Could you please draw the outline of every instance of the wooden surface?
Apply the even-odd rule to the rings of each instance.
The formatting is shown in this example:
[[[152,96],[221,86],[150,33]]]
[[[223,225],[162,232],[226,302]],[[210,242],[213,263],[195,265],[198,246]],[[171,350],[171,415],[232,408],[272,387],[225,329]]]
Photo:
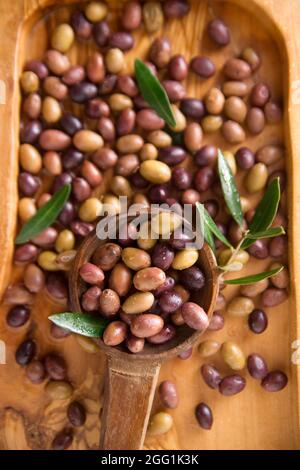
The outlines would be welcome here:
[[[291,294],[287,302],[269,312],[270,325],[266,332],[258,336],[250,333],[244,320],[226,318],[225,330],[205,335],[218,340],[233,339],[239,342],[246,354],[252,352],[261,353],[268,361],[270,368],[283,368],[289,375],[289,386],[275,395],[264,392],[256,381],[249,379],[246,390],[240,395],[228,398],[208,389],[200,377],[201,360],[196,351],[189,361],[175,359],[163,366],[159,380],[167,378],[176,381],[180,395],[180,406],[172,412],[176,425],[167,435],[146,440],[146,448],[159,449],[299,449],[299,368],[291,364],[291,342],[300,337],[299,307],[300,292],[298,287],[300,250],[298,241],[300,192],[299,185],[300,164],[297,155],[300,142],[300,115],[296,80],[300,80],[299,42],[300,13],[298,0],[272,0],[200,1],[194,0],[192,13],[181,22],[177,21],[168,22],[163,33],[172,39],[174,53],[184,53],[188,58],[199,53],[212,56],[220,70],[227,57],[240,53],[243,47],[250,44],[260,51],[264,64],[255,78],[269,82],[275,99],[284,99],[285,115],[283,126],[269,126],[259,137],[248,139],[246,143],[254,150],[264,143],[284,140],[288,150],[286,161],[289,179],[287,200],[289,217],[289,263],[292,277]],[[1,152],[0,189],[1,211],[0,240],[1,251],[0,292],[9,280],[16,216],[16,188],[19,92],[17,79],[24,61],[41,56],[46,46],[47,33],[55,23],[67,17],[69,9],[61,8],[43,20],[37,22],[42,13],[32,16],[40,4],[52,5],[55,1],[16,0],[8,5],[5,0],[0,0],[0,29],[6,45],[0,52],[0,73],[7,86],[7,105],[0,105],[0,132]],[[32,385],[26,380],[23,370],[14,363],[14,351],[28,330],[27,325],[16,332],[8,329],[5,323],[6,306],[1,307],[0,339],[5,341],[7,350],[7,365],[0,365],[0,449],[39,449],[48,448],[53,437],[67,422],[65,413],[67,402],[50,401],[44,392],[44,385]],[[59,311],[61,306],[53,306],[44,293],[39,295],[34,306],[30,328],[34,330],[41,356],[50,350],[62,353],[68,363],[69,377],[75,388],[74,398],[84,402],[89,412],[86,427],[76,432],[72,449],[97,448],[100,430],[99,417],[103,402],[98,390],[102,388],[105,365],[102,353],[89,354],[80,347],[76,337],[54,341],[50,338],[48,316],[50,312]],[[233,39],[230,47],[220,51],[211,47],[202,35],[204,26],[213,15],[221,16],[231,27]],[[215,419],[213,429],[209,432],[199,429],[194,418],[194,408],[201,401],[207,402],[213,410]],[[219,83],[220,75],[203,83],[191,74],[188,81],[189,95],[201,97],[213,83]],[[128,57],[144,56],[148,48],[150,38],[137,32],[138,45]],[[71,50],[72,60],[84,61],[87,47],[81,46],[78,52]],[[249,266],[248,271],[257,271],[269,263],[255,260]],[[225,149],[231,148],[220,138],[210,137],[206,142],[214,140]],[[10,281],[21,278],[21,268],[14,268]],[[217,355],[212,362],[221,367],[222,372],[228,372]],[[235,291],[227,287],[225,295],[229,298]],[[157,401],[153,409],[161,409]]]

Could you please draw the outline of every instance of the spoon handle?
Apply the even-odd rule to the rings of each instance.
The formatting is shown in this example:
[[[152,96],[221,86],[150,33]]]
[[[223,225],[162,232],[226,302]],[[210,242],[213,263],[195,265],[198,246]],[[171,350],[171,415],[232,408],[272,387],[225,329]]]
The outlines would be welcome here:
[[[104,405],[103,414],[101,420],[101,427],[100,448],[104,450],[138,450],[142,448],[144,441],[159,373],[161,364],[159,363],[150,363],[141,359],[132,362],[113,357],[108,356],[108,368],[105,386],[104,397]]]

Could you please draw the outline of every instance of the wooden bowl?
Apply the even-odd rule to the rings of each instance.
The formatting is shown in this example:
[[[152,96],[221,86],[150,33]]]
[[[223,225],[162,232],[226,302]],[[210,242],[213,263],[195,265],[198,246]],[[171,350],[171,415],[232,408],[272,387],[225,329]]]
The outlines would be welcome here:
[[[242,321],[226,316],[226,327],[222,331],[206,333],[205,337],[222,342],[230,339],[239,343],[247,355],[257,351],[266,358],[271,368],[284,368],[288,375],[290,383],[282,392],[273,394],[263,393],[258,383],[249,379],[245,392],[229,399],[224,399],[202,385],[198,373],[202,361],[196,353],[189,361],[172,360],[165,363],[161,372],[161,379],[174,378],[180,394],[180,407],[172,412],[174,419],[174,429],[162,437],[147,439],[146,446],[153,449],[300,449],[300,367],[290,360],[298,351],[290,346],[300,337],[300,291],[297,281],[300,277],[300,251],[299,240],[300,220],[299,203],[300,197],[298,148],[300,144],[299,79],[300,75],[299,36],[300,15],[299,0],[194,0],[190,0],[192,12],[185,19],[168,21],[159,34],[171,38],[175,53],[183,54],[189,59],[198,54],[212,57],[219,73],[210,80],[201,80],[190,74],[186,84],[189,95],[202,98],[210,87],[221,85],[221,68],[228,57],[239,55],[244,47],[251,46],[258,50],[262,58],[262,65],[254,79],[266,81],[271,87],[273,100],[284,100],[284,118],[278,126],[268,126],[260,136],[248,136],[243,145],[255,150],[266,143],[283,140],[287,149],[285,162],[288,178],[287,193],[289,225],[289,264],[291,287],[288,301],[274,308],[266,309],[271,324],[263,335],[251,335]],[[15,0],[11,2],[0,0],[0,30],[2,34],[2,47],[0,53],[0,144],[1,152],[0,189],[1,211],[0,238],[1,253],[0,296],[9,283],[20,282],[21,268],[13,266],[12,259],[16,229],[18,198],[17,186],[20,112],[20,98],[19,77],[26,61],[42,57],[47,44],[49,32],[59,23],[68,19],[70,9],[76,4],[82,5],[88,0]],[[53,402],[51,410],[55,409],[55,421],[52,417],[48,399],[43,388],[24,382],[24,370],[14,362],[14,352],[27,331],[27,325],[15,333],[5,325],[7,306],[1,304],[0,331],[1,346],[6,346],[7,364],[1,364],[0,425],[0,449],[47,449],[55,433],[65,425],[65,407]],[[101,354],[89,354],[84,352],[72,336],[61,342],[50,337],[48,316],[61,309],[60,305],[53,306],[43,291],[38,297],[32,310],[32,325],[37,325],[35,336],[43,354],[58,350],[63,352],[74,384],[84,390],[81,396],[97,410],[100,406],[98,390],[103,378],[104,362]],[[208,41],[204,32],[207,23],[215,15],[225,20],[232,32],[232,42],[228,48],[217,48]],[[209,432],[199,429],[193,416],[193,410],[200,400],[208,403],[215,413],[214,428]],[[72,448],[94,448],[98,442],[99,422],[97,417],[91,428],[79,430]],[[140,30],[135,33],[136,47],[126,55],[129,71],[135,57],[145,57],[153,37]],[[93,46],[82,43],[70,52],[72,61],[83,63]],[[247,265],[245,275],[269,268],[267,260],[254,260]],[[238,146],[226,144],[220,135],[205,136],[205,143],[214,143],[234,152]],[[119,13],[125,0],[107,0],[113,11],[111,17]],[[225,291],[228,300],[239,291],[229,286]],[[216,356],[213,360],[217,367],[224,368],[222,361]],[[109,186],[109,179],[105,179],[104,190]],[[154,413],[160,404],[154,403]],[[251,199],[258,200],[256,194]]]
[[[95,341],[105,353],[108,360],[108,372],[105,385],[105,399],[102,420],[100,445],[102,449],[141,449],[143,444],[153,400],[155,388],[160,368],[162,362],[176,356],[192,347],[204,331],[196,331],[185,325],[177,328],[177,336],[164,344],[158,345],[145,344],[144,350],[139,354],[132,354],[122,346],[112,347],[105,345],[101,337]],[[89,261],[96,250],[109,240],[100,240],[95,231],[87,236],[78,249],[69,277],[70,306],[73,312],[82,312],[80,299],[87,285],[82,281],[79,272],[82,265]],[[208,245],[204,244],[199,251],[198,265],[203,270],[206,280],[205,286],[197,296],[197,301],[211,318],[218,293],[218,270],[214,254]],[[134,217],[128,217],[128,224],[132,221]],[[118,222],[119,216],[115,216],[116,222]],[[123,414],[124,406],[127,411]]]

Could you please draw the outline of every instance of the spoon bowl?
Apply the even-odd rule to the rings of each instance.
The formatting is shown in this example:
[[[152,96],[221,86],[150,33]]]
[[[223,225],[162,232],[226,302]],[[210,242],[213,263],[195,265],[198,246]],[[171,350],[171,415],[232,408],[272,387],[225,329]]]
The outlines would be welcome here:
[[[144,350],[138,354],[133,354],[125,350],[124,346],[112,347],[105,345],[101,338],[93,339],[106,355],[108,362],[108,373],[105,386],[104,408],[102,418],[100,445],[102,449],[119,450],[140,449],[143,444],[148,422],[159,372],[162,362],[177,356],[192,347],[204,332],[204,330],[196,331],[184,325],[177,328],[177,335],[171,340],[161,345],[153,345],[146,342]],[[82,265],[89,261],[96,249],[110,240],[100,240],[94,230],[84,240],[79,248],[72,267],[69,278],[70,305],[73,312],[82,312],[80,299],[85,289],[85,285],[80,276],[79,272]],[[209,246],[205,243],[199,251],[198,265],[204,273],[206,280],[204,288],[197,292],[195,301],[204,309],[210,319],[213,313],[218,291],[218,272],[215,257]],[[124,415],[124,405],[127,410]],[[132,218],[128,217],[129,223]]]

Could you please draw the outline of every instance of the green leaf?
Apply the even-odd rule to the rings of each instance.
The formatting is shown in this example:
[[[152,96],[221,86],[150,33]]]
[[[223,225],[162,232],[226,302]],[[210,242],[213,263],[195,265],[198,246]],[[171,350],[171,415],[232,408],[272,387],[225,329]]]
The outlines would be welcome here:
[[[254,240],[266,238],[270,238],[280,236],[285,234],[285,232],[284,228],[280,226],[281,227],[276,227],[272,228],[259,232],[253,233],[249,232],[246,237],[248,239]]]
[[[71,189],[71,185],[66,183],[61,189],[57,191],[47,203],[40,208],[37,212],[22,228],[15,241],[16,244],[21,244],[27,242],[36,236],[53,223],[63,208],[70,195]]]
[[[65,313],[55,314],[50,316],[49,319],[55,324],[61,327],[69,330],[74,333],[89,337],[101,337],[104,330],[108,322],[100,317],[95,316],[95,315],[79,313],[71,313],[67,312]]]
[[[176,122],[172,108],[167,94],[165,90],[157,78],[153,74],[149,69],[145,63],[138,59],[136,59],[135,64],[135,74],[139,88],[143,97],[148,103],[167,124],[171,127],[175,127]]]
[[[260,273],[240,278],[229,280],[225,280],[224,283],[230,285],[247,285],[252,284],[271,277],[277,274],[283,270],[285,266],[282,266],[278,268],[270,271]]]
[[[210,247],[213,251],[215,254],[216,250],[215,243],[213,235],[208,225],[205,223],[204,212],[205,209],[203,204],[197,203],[196,202],[196,207],[197,211],[196,215],[197,221],[196,223],[200,222],[200,226],[201,236],[203,236],[204,240]]]
[[[204,239],[213,251],[214,253],[216,252],[216,248],[212,232],[211,231],[207,225],[205,224],[203,227],[203,233]]]
[[[254,216],[249,226],[249,233],[253,234],[258,232],[262,232],[268,229],[271,225],[277,213],[279,203],[280,199],[280,187],[279,178],[275,178],[268,187],[262,199],[258,205],[255,212]],[[248,235],[247,238],[241,247],[244,249],[249,247],[253,242],[253,240],[250,240]]]
[[[205,238],[206,231],[207,232],[212,233],[223,243],[229,248],[233,248],[229,241],[226,238],[215,223],[204,206],[204,205],[197,202],[196,207],[200,215],[203,214],[204,237]],[[207,243],[209,243],[207,239]]]
[[[223,153],[219,149],[218,154],[218,170],[222,188],[223,193],[226,204],[232,216],[237,223],[242,227],[243,220],[243,216],[240,199],[239,193],[236,185],[234,177]]]

